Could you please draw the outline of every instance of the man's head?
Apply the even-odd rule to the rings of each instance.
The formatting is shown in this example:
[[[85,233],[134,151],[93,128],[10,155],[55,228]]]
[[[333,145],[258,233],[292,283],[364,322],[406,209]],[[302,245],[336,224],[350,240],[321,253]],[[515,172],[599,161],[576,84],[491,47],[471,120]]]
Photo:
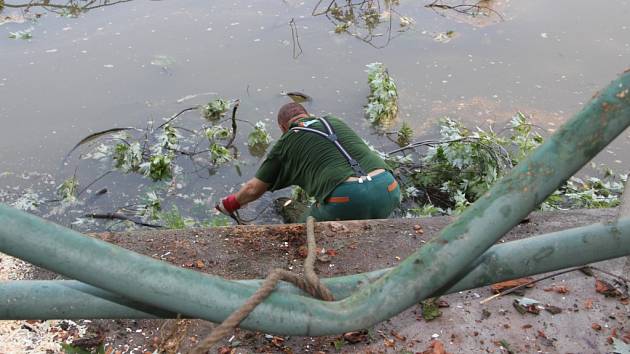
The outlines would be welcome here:
[[[278,124],[283,133],[287,131],[290,127],[291,123],[297,119],[308,116],[308,113],[305,108],[301,105],[297,103],[289,103],[282,106],[278,112]]]

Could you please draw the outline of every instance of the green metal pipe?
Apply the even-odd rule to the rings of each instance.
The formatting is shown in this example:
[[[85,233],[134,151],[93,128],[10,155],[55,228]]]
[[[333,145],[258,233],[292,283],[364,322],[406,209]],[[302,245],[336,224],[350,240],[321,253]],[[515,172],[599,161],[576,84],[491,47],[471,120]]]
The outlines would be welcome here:
[[[297,295],[274,293],[248,316],[241,326],[245,328],[288,335],[327,335],[368,327],[393,316],[432,294],[442,292],[474,261],[572,175],[576,172],[630,124],[630,72],[626,72],[613,82],[536,151],[442,231],[439,236],[430,241],[381,278],[340,301],[325,302]],[[4,206],[0,206],[0,251],[4,252],[69,277],[141,302],[185,315],[220,322],[241,305],[253,291],[249,286],[179,268],[85,236],[73,231]]]
[[[616,224],[598,224],[556,232],[493,246],[481,256],[468,274],[444,293],[452,293],[487,285],[506,280],[600,261],[608,259],[630,255],[630,219],[621,220]],[[77,281],[39,281],[16,281],[0,282],[0,298],[5,300],[0,303],[0,319],[76,319],[99,318],[176,318],[175,313],[145,305]],[[338,299],[346,298],[362,287],[374,281],[392,268],[372,272],[333,278],[322,279]],[[277,292],[304,294],[300,290],[287,283],[281,283]],[[262,280],[244,280],[239,282],[257,288]]]

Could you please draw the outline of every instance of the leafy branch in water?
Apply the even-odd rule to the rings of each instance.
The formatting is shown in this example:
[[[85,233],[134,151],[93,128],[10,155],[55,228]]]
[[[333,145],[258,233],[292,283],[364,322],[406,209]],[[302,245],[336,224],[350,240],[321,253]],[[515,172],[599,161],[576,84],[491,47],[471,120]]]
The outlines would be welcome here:
[[[62,184],[57,187],[57,194],[61,201],[71,203],[76,201],[77,197],[77,192],[79,185],[78,179],[74,175],[64,181]]]
[[[248,136],[248,140],[247,144],[251,147],[256,147],[260,146],[267,147],[271,141],[271,137],[268,131],[267,131],[265,123],[260,121],[255,124],[254,130],[250,132]]]
[[[81,156],[80,164],[85,160],[94,160],[101,164],[100,168],[108,171],[106,175],[113,171],[139,176],[148,180],[148,192],[137,198],[136,204],[125,195],[126,206],[117,208],[112,213],[83,213],[88,218],[115,220],[119,223],[132,222],[138,225],[146,226],[145,221],[157,222],[169,227],[185,227],[202,224],[189,217],[181,215],[174,203],[170,211],[163,211],[164,198],[171,196],[181,196],[178,190],[182,189],[191,174],[198,175],[199,168],[207,170],[209,175],[215,170],[236,158],[236,149],[233,144],[236,138],[238,100],[217,99],[204,105],[187,108],[165,119],[163,123],[155,127],[154,122],[148,122],[146,129],[128,128],[114,128],[91,134],[76,144],[68,155],[80,147],[90,146]],[[263,152],[271,140],[263,122],[257,122],[248,137],[248,144],[264,145]],[[74,177],[65,181],[58,189],[58,196],[64,200],[77,197],[78,179]],[[185,113],[195,111],[200,112],[203,119],[198,120],[194,126],[191,122],[182,126],[180,121]],[[209,200],[198,198],[193,201],[195,205],[204,205],[197,211],[186,211],[206,215],[213,209],[208,207]],[[232,128],[223,127],[220,119],[231,109]],[[24,200],[21,206],[25,208],[35,208],[36,204]],[[85,223],[79,220],[73,224],[79,225]],[[144,221],[138,223],[137,217]]]
[[[410,144],[414,133],[412,128],[405,122],[403,122],[401,127],[400,130],[396,133],[397,137],[396,143],[401,147],[402,147],[406,146]]]
[[[217,99],[212,101],[207,104],[200,107],[201,112],[203,117],[211,121],[215,121],[223,117],[229,109],[231,105],[230,101],[222,99]]]
[[[335,27],[334,32],[338,34],[346,33],[351,36],[360,40],[376,48],[382,48],[386,46],[396,37],[410,28],[415,24],[415,20],[410,17],[401,15],[396,9],[399,4],[399,0],[364,0],[360,1],[344,0],[331,0],[326,2],[319,0],[312,11],[313,16],[325,15]],[[393,24],[397,16],[399,23],[398,28]]]
[[[482,196],[491,186],[514,166],[524,159],[543,142],[543,138],[536,128],[523,113],[518,112],[512,119],[506,129],[498,133],[491,128],[486,130],[479,128],[469,130],[460,123],[445,117],[440,122],[440,139],[428,140],[410,143],[390,153],[382,155],[395,169],[403,185],[403,195],[407,211],[412,215],[433,215],[458,213]],[[623,190],[623,183],[628,176],[618,176],[609,171],[601,179],[592,177],[583,180],[573,177],[541,205],[542,209],[614,207],[619,204],[619,198]],[[427,147],[426,153],[401,156],[396,154],[408,150],[414,150],[420,147]]]
[[[388,123],[396,117],[398,110],[398,97],[397,88],[393,80],[389,75],[385,66],[381,63],[376,62],[367,65],[368,81],[370,92],[368,99],[368,103],[365,109],[366,116],[371,123],[379,125]]]

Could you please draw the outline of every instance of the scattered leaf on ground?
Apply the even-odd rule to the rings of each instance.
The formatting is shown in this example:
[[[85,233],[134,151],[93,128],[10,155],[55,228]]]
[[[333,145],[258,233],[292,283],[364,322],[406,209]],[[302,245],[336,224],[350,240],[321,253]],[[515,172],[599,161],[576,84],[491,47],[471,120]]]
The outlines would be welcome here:
[[[589,310],[593,308],[593,300],[591,299],[587,299],[584,304],[585,309],[589,309]]]
[[[271,339],[272,344],[277,347],[282,347],[282,346],[285,341],[285,339],[281,337],[276,336],[272,336],[274,337]]]
[[[606,296],[607,297],[617,297],[622,295],[622,294],[619,290],[609,283],[603,280],[597,279],[596,280],[595,288],[597,292],[602,294]]]
[[[219,347],[217,351],[218,354],[232,354],[236,352],[236,350],[235,348],[227,347]]]
[[[436,302],[439,308],[446,308],[450,307],[450,304],[445,300],[441,299],[437,299]]]
[[[337,222],[330,222],[329,227],[331,231],[336,232],[346,232],[348,231],[348,227],[347,227],[341,223]]]
[[[327,263],[331,261],[331,256],[325,253],[324,254],[318,253],[316,257],[318,261],[325,263]]]
[[[349,343],[354,344],[366,341],[368,337],[367,334],[367,330],[362,330],[364,331],[356,331],[344,333],[343,337],[345,341]]]
[[[527,277],[525,278],[521,278],[502,282],[491,285],[491,290],[496,294],[515,287],[520,286],[534,280],[533,278]],[[532,287],[533,285],[529,286],[526,287]]]
[[[602,329],[601,325],[600,325],[596,323],[592,323],[591,327],[593,330],[600,331]]]
[[[579,269],[582,273],[588,276],[594,276],[593,270],[589,267],[588,266]]]
[[[509,354],[514,354],[514,351],[511,349],[510,344],[505,340],[503,339],[499,341],[499,345],[506,349]]]
[[[541,343],[541,344],[545,346],[552,347],[554,346],[554,344],[553,340],[549,339],[546,335],[542,330],[538,330],[537,334],[537,338]]]
[[[524,314],[528,312],[534,314],[539,314],[541,309],[545,308],[536,300],[523,297],[523,298],[513,300],[513,305],[519,313]]]
[[[432,298],[425,300],[421,302],[422,312],[422,316],[426,321],[430,321],[441,316],[442,314],[437,304],[436,303],[436,299]]]
[[[403,336],[396,332],[397,331],[391,330],[390,334],[398,340],[403,342],[407,340],[406,336]]]
[[[549,312],[553,315],[554,315],[558,314],[562,312],[562,309],[556,306],[551,305],[547,304],[545,307],[545,310]]]
[[[569,292],[569,289],[565,286],[552,286],[554,287],[545,288],[544,291],[549,292],[553,291],[554,292],[562,294],[565,294]]]
[[[437,340],[433,340],[430,345],[425,351],[421,352],[421,354],[449,354],[449,353],[445,351],[444,345],[441,341]]]

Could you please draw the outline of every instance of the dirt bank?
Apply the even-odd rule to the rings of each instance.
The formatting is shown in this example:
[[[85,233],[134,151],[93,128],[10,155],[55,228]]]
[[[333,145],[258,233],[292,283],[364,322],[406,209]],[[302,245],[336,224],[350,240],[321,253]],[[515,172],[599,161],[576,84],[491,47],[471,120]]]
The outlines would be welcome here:
[[[618,298],[608,298],[596,292],[595,279],[580,272],[573,272],[540,282],[526,291],[525,296],[558,308],[560,313],[521,314],[512,305],[515,296],[506,296],[482,305],[478,301],[493,294],[488,287],[441,297],[450,306],[441,309],[442,315],[431,321],[423,320],[421,306],[414,306],[395,317],[347,340],[340,336],[312,338],[282,338],[238,330],[228,344],[228,337],[221,345],[225,350],[229,346],[238,353],[261,352],[423,352],[437,340],[444,343],[447,351],[452,353],[507,352],[508,348],[514,352],[602,353],[612,351],[609,337],[616,335],[620,338],[630,327],[630,305]],[[303,260],[304,231],[302,225],[274,225],[270,226],[243,226],[211,229],[154,231],[127,233],[103,233],[95,236],[129,249],[182,266],[234,279],[264,277],[270,268],[281,267],[299,271]],[[452,219],[446,216],[440,218],[321,223],[316,226],[318,245],[325,255],[316,265],[317,272],[324,277],[368,271],[395,265],[432,237]],[[103,334],[109,347],[122,352],[137,353],[152,352],[158,342],[172,332],[171,344],[180,342],[179,350],[185,350],[212,327],[204,321],[186,320],[178,323],[173,333],[170,325],[161,330],[164,320],[130,320],[108,321],[99,320],[90,324],[89,333]],[[613,220],[616,210],[583,210],[579,211],[534,214],[508,234],[503,240],[512,240],[601,221]],[[617,274],[629,274],[630,266],[622,258],[597,265]],[[34,273],[37,278],[51,278],[52,274],[39,270]],[[612,283],[613,279],[602,274],[594,275]],[[554,287],[567,290],[559,293]],[[349,343],[357,338],[359,343]]]

